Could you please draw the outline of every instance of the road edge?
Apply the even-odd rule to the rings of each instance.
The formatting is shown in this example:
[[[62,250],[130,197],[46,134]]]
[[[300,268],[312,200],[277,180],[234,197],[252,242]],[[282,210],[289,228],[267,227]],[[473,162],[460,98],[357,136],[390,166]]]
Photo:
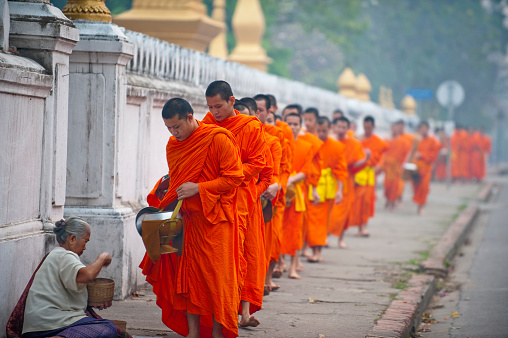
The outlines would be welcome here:
[[[431,251],[428,258],[421,264],[421,268],[424,273],[412,277],[408,283],[408,288],[397,293],[397,299],[392,301],[382,316],[365,336],[370,338],[393,337],[405,337],[415,332],[421,322],[421,318],[436,291],[436,277],[446,277],[450,263],[459,248],[465,240],[479,213],[479,208],[475,206],[469,206],[459,214],[455,221],[451,224],[438,243]],[[486,182],[477,195],[477,201],[486,202],[491,197],[495,183]]]

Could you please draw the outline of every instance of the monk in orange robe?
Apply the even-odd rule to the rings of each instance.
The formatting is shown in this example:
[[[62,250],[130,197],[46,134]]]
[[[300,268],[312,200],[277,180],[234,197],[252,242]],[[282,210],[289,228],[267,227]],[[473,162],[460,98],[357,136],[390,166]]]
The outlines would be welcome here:
[[[384,155],[382,167],[385,174],[384,183],[384,193],[386,200],[386,208],[393,210],[395,207],[399,194],[400,180],[402,176],[404,163],[406,154],[406,148],[405,141],[401,138],[399,138],[399,129],[396,124],[392,124],[391,129],[391,139],[387,140],[388,147]]]
[[[264,252],[264,225],[260,218],[261,202],[257,191],[265,191],[269,185],[269,180],[264,180],[261,186],[257,188],[258,176],[267,165],[266,158],[266,142],[262,124],[253,116],[242,115],[234,110],[235,97],[228,83],[224,81],[214,81],[208,87],[205,94],[207,103],[210,110],[204,118],[203,122],[220,126],[232,132],[236,139],[239,149],[245,178],[237,193],[237,202],[241,239],[243,243],[243,256],[246,262],[245,275],[243,282],[241,298],[241,312],[242,316],[239,326],[259,326],[259,321],[251,314],[261,309],[264,290],[264,279],[266,271],[266,262]],[[271,175],[262,176],[267,177]]]
[[[355,175],[355,199],[352,208],[351,215],[350,226],[359,226],[358,236],[367,237],[370,236],[366,229],[367,225],[369,219],[374,216],[375,208],[375,200],[376,176],[381,170],[379,166],[384,153],[387,149],[387,142],[382,139],[373,133],[375,125],[375,119],[371,116],[366,116],[363,121],[363,125],[365,133],[360,140],[363,148],[369,150],[371,155],[364,169],[363,169]]]
[[[471,151],[470,156],[471,160],[470,164],[471,168],[471,178],[478,182],[482,180],[483,176],[482,177],[485,163],[483,137],[479,131],[474,131],[471,137]]]
[[[467,181],[470,177],[470,168],[469,170],[470,162],[470,155],[469,157],[470,145],[469,134],[465,128],[459,129],[458,150],[458,161],[457,165],[459,170],[459,176],[461,179],[461,181]]]
[[[313,107],[308,107],[303,114],[303,118],[305,126],[305,130],[302,129],[299,134],[299,137],[308,142],[314,145],[316,152],[313,159],[314,172],[317,173],[312,177],[307,177],[305,181],[306,183],[306,190],[312,189],[312,185],[317,186],[321,173],[322,162],[319,150],[324,143],[317,136],[317,121],[319,117],[319,111]],[[312,204],[318,204],[314,200],[310,198],[309,194],[305,194],[305,200],[307,209],[303,216],[302,250],[302,255],[313,261],[311,255],[306,252],[308,245],[307,241],[308,231],[310,226],[309,223],[317,221],[310,218],[309,214],[309,210]],[[303,265],[298,257],[298,263],[297,270],[303,271]],[[315,227],[314,223],[311,227]],[[312,182],[314,183],[307,183]]]
[[[279,174],[281,189],[275,201],[273,201],[275,208],[272,220],[273,224],[274,236],[273,238],[271,258],[267,275],[267,281],[269,281],[271,291],[276,290],[280,287],[273,282],[272,277],[279,278],[282,276],[282,270],[276,269],[276,264],[279,260],[281,255],[281,247],[283,239],[282,229],[283,225],[283,217],[286,204],[285,195],[287,191],[287,183],[291,173],[292,145],[290,144],[294,143],[294,137],[290,140],[287,139],[283,130],[284,127],[290,128],[285,122],[275,120],[275,115],[271,110],[267,116],[267,123],[265,126],[266,132],[279,138],[282,146],[282,154]],[[280,122],[280,124],[283,128],[276,127],[277,122]],[[290,129],[291,135],[292,137],[292,132]]]
[[[295,193],[295,197],[291,204],[285,208],[283,220],[283,240],[281,246],[281,255],[291,255],[291,261],[289,269],[289,278],[298,279],[302,278],[297,274],[297,252],[301,249],[303,213],[306,209],[305,201],[304,197],[305,189],[304,181],[306,177],[314,175],[313,171],[316,168],[311,164],[315,153],[314,146],[298,136],[301,128],[301,115],[291,113],[285,116],[285,120],[293,132],[295,143],[295,153],[293,154],[292,173],[288,180],[288,187],[293,186]],[[313,195],[317,196],[317,191],[314,187]],[[282,269],[281,264],[281,260],[279,260],[279,269]]]
[[[398,133],[400,138],[403,143],[404,147],[404,163],[411,161],[411,157],[415,150],[416,144],[416,137],[410,133],[407,133],[404,131],[405,127],[405,123],[402,119],[396,122],[398,129]],[[397,202],[401,203],[405,185],[401,175],[399,178],[399,185]]]
[[[451,176],[454,181],[462,179],[461,175],[460,162],[460,156],[462,156],[460,151],[461,143],[461,135],[460,128],[458,125],[454,130],[450,139],[451,145]]]
[[[448,138],[444,129],[442,128],[437,130],[437,133],[441,147],[436,163],[434,174],[435,180],[442,181],[446,180],[447,176],[448,147],[449,143]]]
[[[183,201],[180,211],[184,221],[184,249],[181,257],[174,254],[163,254],[155,263],[146,255],[140,266],[157,297],[157,304],[162,310],[162,321],[171,329],[181,335],[189,337],[232,337],[238,336],[237,321],[237,311],[240,300],[239,269],[239,237],[237,220],[236,189],[243,181],[242,165],[234,136],[228,130],[197,122],[193,116],[193,110],[188,102],[179,98],[173,98],[165,104],[162,114],[165,124],[172,135],[169,140],[166,149],[169,172],[169,187],[162,201],[154,194],[150,200],[151,205],[163,209],[177,198]]]
[[[416,164],[419,176],[418,180],[412,180],[414,192],[413,201],[417,204],[418,208],[417,210],[418,214],[422,214],[430,188],[430,184],[433,165],[437,158],[441,147],[439,141],[429,134],[429,123],[423,120],[419,125],[418,129],[418,133],[420,137],[415,155],[414,163]]]
[[[321,173],[317,188],[320,199],[318,204],[309,203],[307,209],[309,224],[307,235],[307,242],[314,252],[309,259],[310,262],[319,262],[323,261],[322,252],[322,247],[326,245],[331,212],[333,205],[341,203],[343,196],[343,186],[347,179],[348,174],[345,153],[345,147],[342,143],[332,139],[329,135],[331,124],[327,117],[320,117],[317,122],[317,133],[319,138],[323,143],[319,150],[319,154],[321,159]]]
[[[282,156],[282,148],[281,141],[283,144],[284,138],[282,132],[279,128],[267,124],[267,116],[271,107],[271,101],[269,97],[263,94],[259,94],[254,97],[256,105],[256,115],[264,127],[265,135],[270,154],[273,160],[273,172],[269,188],[260,196],[265,200],[270,201],[272,205],[272,219],[265,223],[265,252],[267,265],[267,269],[265,275],[265,290],[264,294],[268,295],[271,291],[280,288],[272,280],[273,269],[279,256],[273,257],[273,249],[274,243],[280,235],[280,231],[275,228],[275,223],[273,219],[273,215],[275,212],[277,198],[281,191],[280,177]],[[274,131],[276,136],[269,133],[268,130]]]
[[[334,126],[338,139],[345,147],[345,154],[348,171],[348,177],[343,189],[343,198],[341,203],[334,205],[332,209],[329,227],[329,233],[339,237],[339,247],[345,249],[347,246],[344,240],[344,233],[348,226],[352,206],[355,198],[354,179],[354,175],[365,167],[370,157],[370,150],[364,150],[360,142],[354,138],[348,136],[347,132],[349,128],[349,120],[344,117],[334,120]]]

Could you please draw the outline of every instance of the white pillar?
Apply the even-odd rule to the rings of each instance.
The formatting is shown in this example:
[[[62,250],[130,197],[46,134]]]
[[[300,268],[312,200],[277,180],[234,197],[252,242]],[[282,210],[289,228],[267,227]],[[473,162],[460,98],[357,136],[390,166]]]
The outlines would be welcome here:
[[[127,84],[125,75],[126,65],[133,55],[133,47],[119,27],[111,23],[81,20],[75,20],[74,24],[80,29],[80,40],[71,56],[70,79],[67,176],[65,216],[80,216],[86,219],[92,227],[92,238],[82,258],[85,263],[91,263],[101,251],[107,251],[112,254],[113,262],[109,267],[101,272],[101,276],[110,277],[115,280],[115,295],[117,299],[125,297],[135,286],[140,271],[137,267],[142,257],[142,246],[140,237],[135,233],[134,220],[135,215],[130,207],[123,207],[118,188],[119,134],[121,117],[125,113]],[[136,159],[133,153],[133,166]]]

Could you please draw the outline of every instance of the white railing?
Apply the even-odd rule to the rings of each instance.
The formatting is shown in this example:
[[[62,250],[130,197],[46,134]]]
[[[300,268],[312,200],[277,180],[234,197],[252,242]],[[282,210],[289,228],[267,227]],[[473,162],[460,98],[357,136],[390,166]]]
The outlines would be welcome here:
[[[297,102],[305,107],[315,106],[324,112],[329,113],[337,108],[346,109],[346,99],[336,93],[323,89],[273,75],[236,63],[213,57],[207,54],[195,51],[148,36],[142,33],[124,30],[125,34],[134,45],[134,56],[127,66],[127,70],[133,73],[165,80],[184,82],[204,88],[211,82],[218,79],[222,79],[230,83],[237,97],[252,96],[258,93],[270,93],[277,97],[278,101],[284,104]]]
[[[403,119],[410,121],[414,119],[397,110],[384,108],[372,102],[365,102],[346,98],[334,92],[270,74],[236,63],[213,57],[205,53],[192,50],[151,37],[141,33],[123,29],[124,33],[134,45],[134,56],[127,66],[129,72],[168,81],[182,82],[205,89],[211,81],[221,79],[230,83],[236,97],[252,96],[259,93],[271,93],[278,99],[280,109],[286,104],[297,103],[305,108],[312,106],[317,108],[324,114],[330,116],[333,110],[340,108],[356,120],[367,114],[373,115],[388,125],[396,119]]]

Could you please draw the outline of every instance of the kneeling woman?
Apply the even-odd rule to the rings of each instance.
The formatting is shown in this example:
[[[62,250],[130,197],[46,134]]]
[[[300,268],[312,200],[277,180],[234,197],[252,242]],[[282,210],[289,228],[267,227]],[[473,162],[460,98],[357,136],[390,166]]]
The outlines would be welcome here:
[[[92,318],[86,315],[88,295],[86,285],[97,277],[103,266],[109,266],[112,257],[107,253],[101,253],[95,261],[88,266],[83,265],[79,258],[85,249],[91,234],[90,226],[83,220],[77,217],[72,217],[65,220],[58,221],[53,231],[60,246],[50,252],[35,275],[27,297],[24,315],[23,330],[23,337],[113,337],[117,337],[117,331],[114,323],[108,320]],[[112,304],[105,304],[106,307]]]

